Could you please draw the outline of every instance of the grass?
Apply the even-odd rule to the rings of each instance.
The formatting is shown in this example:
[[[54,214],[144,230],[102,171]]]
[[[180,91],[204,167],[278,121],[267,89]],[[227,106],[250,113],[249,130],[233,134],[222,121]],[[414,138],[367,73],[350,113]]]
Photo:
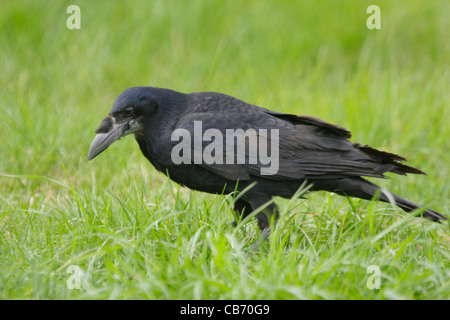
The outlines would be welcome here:
[[[450,7],[447,1],[376,2],[381,7],[382,30],[367,30],[366,25],[368,1],[284,1],[275,3],[256,1],[146,1],[105,3],[80,0],[82,30],[68,30],[66,8],[73,2],[13,1],[3,3],[0,17],[1,77],[0,108],[3,120],[0,129],[0,299],[448,299],[450,295],[450,224],[437,224],[411,217],[392,205],[346,198],[322,192],[308,195],[308,199],[276,200],[283,212],[277,230],[261,250],[248,257],[252,243],[259,237],[254,220],[233,230],[228,224],[233,217],[231,198],[190,191],[166,179],[148,163],[131,137],[116,143],[91,163],[85,158],[96,129],[121,90],[138,84],[172,88],[182,92],[219,91],[277,111],[314,115],[352,130],[353,140],[404,156],[429,176],[393,176],[378,183],[407,198],[447,215],[449,211],[450,116],[449,99],[450,60],[448,36]],[[380,267],[380,289],[368,288],[369,266]],[[69,289],[73,274],[70,265],[80,269],[79,289]]]

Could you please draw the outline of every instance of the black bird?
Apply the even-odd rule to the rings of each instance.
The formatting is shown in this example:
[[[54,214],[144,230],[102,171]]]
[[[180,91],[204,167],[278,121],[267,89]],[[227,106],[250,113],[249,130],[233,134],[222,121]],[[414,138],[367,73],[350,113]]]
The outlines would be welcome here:
[[[305,181],[312,186],[309,191],[325,190],[345,196],[356,197],[369,200],[379,193],[379,200],[387,202],[391,197],[399,207],[409,213],[422,207],[393,193],[377,192],[381,187],[361,177],[384,178],[384,174],[388,172],[404,175],[408,173],[425,174],[420,170],[400,163],[404,158],[394,154],[377,150],[365,145],[350,142],[351,133],[346,129],[312,116],[300,116],[276,112],[250,104],[228,95],[214,92],[200,92],[185,94],[171,90],[153,87],[132,87],[121,93],[115,102],[109,114],[101,124],[89,150],[88,159],[93,159],[111,145],[116,140],[133,132],[143,154],[157,169],[178,183],[193,189],[209,193],[228,194],[248,189],[233,205],[238,217],[244,217],[269,202],[274,195],[290,199]],[[271,217],[276,222],[279,213],[276,206],[272,201],[256,217],[264,239],[269,235]],[[421,215],[434,221],[447,220],[445,216],[427,208]]]

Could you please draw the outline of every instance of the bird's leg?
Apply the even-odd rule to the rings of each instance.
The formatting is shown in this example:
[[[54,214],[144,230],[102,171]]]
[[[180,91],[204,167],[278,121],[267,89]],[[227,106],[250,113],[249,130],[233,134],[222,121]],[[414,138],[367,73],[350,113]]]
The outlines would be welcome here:
[[[234,204],[234,209],[236,216],[237,219],[241,220],[245,218],[246,216],[252,212],[252,208],[250,204],[245,201],[241,199],[238,199]],[[236,227],[238,222],[238,220],[236,220],[230,223],[234,227]]]
[[[270,223],[273,218],[273,227],[275,227],[278,219],[279,213],[278,208],[275,203],[271,203],[256,215],[257,220],[259,228],[262,230],[261,234],[260,239],[255,242],[252,246],[253,251],[257,251],[259,247],[260,241],[267,239],[270,234]],[[238,219],[244,219],[248,215],[258,208],[270,201],[270,199],[266,196],[261,196],[252,194],[247,197],[243,201],[243,197],[234,202],[234,210]],[[236,228],[238,221],[236,220],[230,223]]]
[[[268,227],[262,230],[260,239],[259,239],[252,244],[252,250],[254,251],[258,251],[260,244],[261,241],[265,241],[268,237],[270,234],[270,227]]]
[[[260,239],[255,242],[252,246],[253,251],[257,251],[259,247],[260,241],[267,239],[271,232],[270,227],[271,220],[273,219],[273,228],[275,228],[279,215],[278,208],[275,203],[270,203],[269,205],[256,215],[258,222],[258,227],[262,230]],[[259,207],[265,203],[271,200],[268,200],[261,203],[251,202],[252,207]]]
[[[274,226],[275,228],[279,215],[278,208],[275,203],[274,203],[269,204],[269,205],[256,215],[257,221],[258,219],[258,224],[259,228],[263,231],[269,228],[270,230],[270,221],[273,217],[274,221]]]

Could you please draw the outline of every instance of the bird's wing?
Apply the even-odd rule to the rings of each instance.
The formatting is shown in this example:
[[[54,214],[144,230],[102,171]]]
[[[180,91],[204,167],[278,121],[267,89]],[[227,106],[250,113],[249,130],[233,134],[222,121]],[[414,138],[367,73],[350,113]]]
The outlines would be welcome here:
[[[362,146],[354,145],[346,139],[352,135],[346,129],[328,123],[315,117],[290,115],[275,112],[254,106],[249,105],[238,110],[204,110],[183,116],[177,123],[175,129],[182,129],[191,136],[190,145],[191,162],[230,180],[248,180],[252,175],[274,180],[295,180],[307,178],[336,178],[350,176],[364,176],[383,177],[383,173],[395,169],[394,161],[388,156],[396,156],[369,148],[366,153]],[[231,137],[240,130],[241,138]],[[171,139],[174,145],[179,144],[180,139]],[[375,156],[380,157],[380,161],[374,161]],[[370,152],[376,152],[373,157]]]
[[[295,125],[306,125],[313,126],[318,129],[320,129],[329,134],[334,136],[346,138],[351,138],[351,132],[346,129],[342,127],[337,125],[331,124],[319,118],[313,116],[305,115],[296,115],[281,113],[265,109],[265,112],[273,116],[287,121]]]

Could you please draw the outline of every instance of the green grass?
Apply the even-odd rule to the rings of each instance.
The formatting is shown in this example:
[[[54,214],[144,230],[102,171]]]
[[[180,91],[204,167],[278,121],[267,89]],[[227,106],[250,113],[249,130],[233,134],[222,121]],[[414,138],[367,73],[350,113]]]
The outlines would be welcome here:
[[[231,199],[187,190],[166,179],[147,162],[131,137],[119,141],[92,162],[87,162],[87,153],[97,127],[120,92],[129,86],[148,85],[171,88],[182,92],[219,91],[276,111],[314,115],[352,130],[353,140],[405,156],[409,164],[428,172],[428,176],[393,176],[378,183],[405,197],[447,215],[450,208],[449,164],[450,160],[450,43],[448,39],[450,7],[448,1],[376,1],[381,8],[382,30],[366,29],[366,9],[372,1],[174,1],[120,1],[110,2],[74,0],[81,8],[81,30],[66,29],[67,7],[74,2],[10,1],[3,3],[0,12],[1,77],[0,108],[2,115],[0,134],[0,299],[435,299],[450,298],[450,224],[437,224],[411,217],[392,205],[344,198],[323,192],[308,195],[308,199],[276,200],[283,212],[277,230],[259,251],[247,257],[259,233],[254,220],[234,230],[227,224],[232,220]],[[367,287],[370,265],[379,266],[382,275],[379,290]],[[69,289],[71,265],[81,268],[80,289]]]

